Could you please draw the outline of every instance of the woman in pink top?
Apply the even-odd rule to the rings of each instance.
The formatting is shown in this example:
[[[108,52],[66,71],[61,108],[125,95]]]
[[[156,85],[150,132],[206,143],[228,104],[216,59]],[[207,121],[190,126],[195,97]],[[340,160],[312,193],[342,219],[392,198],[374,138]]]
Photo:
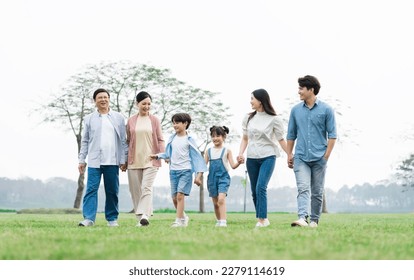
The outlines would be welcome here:
[[[150,159],[150,155],[164,152],[165,148],[164,140],[159,119],[155,116],[150,114],[150,110],[152,98],[147,92],[142,91],[137,94],[136,99],[138,109],[138,113],[128,119],[127,126],[128,160],[128,176],[129,186],[132,198],[134,210],[138,221],[137,226],[149,226],[149,218],[153,213],[153,208],[152,204],[153,198],[153,184],[160,166],[162,165],[160,160]]]

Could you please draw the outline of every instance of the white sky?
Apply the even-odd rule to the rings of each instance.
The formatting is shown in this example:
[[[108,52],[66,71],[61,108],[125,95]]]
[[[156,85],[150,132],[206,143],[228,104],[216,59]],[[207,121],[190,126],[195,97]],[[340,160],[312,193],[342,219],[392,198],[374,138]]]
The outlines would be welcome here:
[[[0,0],[0,67],[2,107],[0,111],[0,177],[18,178],[26,176],[43,180],[57,176],[77,180],[77,151],[75,138],[71,132],[52,125],[39,125],[40,118],[29,112],[59,88],[68,78],[86,65],[106,61],[128,60],[171,69],[173,76],[194,86],[222,93],[222,98],[231,109],[234,116],[231,125],[236,133],[241,133],[241,122],[244,114],[250,111],[250,93],[256,88],[268,89],[277,112],[289,112],[285,99],[292,96],[297,99],[297,77],[309,74],[317,76],[322,84],[319,99],[340,99],[346,109],[342,125],[355,129],[356,133],[336,146],[329,163],[326,186],[336,190],[346,184],[350,186],[367,182],[373,183],[388,178],[393,167],[414,149],[412,141],[402,141],[414,128],[410,108],[414,99],[411,91],[414,68],[412,29],[414,22],[409,1],[264,1],[260,0],[248,1],[181,1],[140,1],[136,0],[96,1]],[[293,173],[286,166],[286,156],[277,161],[271,187],[295,185]],[[165,164],[156,180],[168,185],[168,168]],[[244,166],[231,173],[244,176]],[[239,149],[237,143],[230,146],[236,155]],[[126,173],[122,173],[121,182],[127,183]]]

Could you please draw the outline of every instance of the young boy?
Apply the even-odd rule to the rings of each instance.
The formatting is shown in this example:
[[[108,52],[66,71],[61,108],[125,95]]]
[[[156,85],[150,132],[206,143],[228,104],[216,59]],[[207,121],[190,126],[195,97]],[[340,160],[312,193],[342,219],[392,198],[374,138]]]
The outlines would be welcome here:
[[[151,159],[163,159],[170,163],[170,173],[171,193],[174,206],[176,209],[176,219],[172,226],[173,227],[187,227],[189,219],[184,211],[185,201],[185,196],[189,196],[192,186],[192,174],[197,173],[193,183],[199,186],[202,184],[202,174],[207,171],[207,166],[200,152],[197,147],[196,143],[192,137],[188,135],[187,130],[191,123],[191,116],[186,113],[177,113],[171,118],[175,132],[169,139],[164,153],[160,153],[155,155],[151,155]]]

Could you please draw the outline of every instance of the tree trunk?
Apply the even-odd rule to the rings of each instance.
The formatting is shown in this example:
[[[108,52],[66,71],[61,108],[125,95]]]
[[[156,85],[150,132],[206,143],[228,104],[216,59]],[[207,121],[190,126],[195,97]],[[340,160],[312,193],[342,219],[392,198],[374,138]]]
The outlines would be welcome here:
[[[200,191],[199,198],[199,211],[200,213],[204,213],[205,212],[204,199],[204,178],[202,174],[202,182],[199,188],[200,188],[199,191]]]
[[[72,206],[76,209],[79,209],[82,198],[85,185],[84,182],[85,175],[79,173],[78,182],[78,186],[74,203],[74,206]],[[78,154],[79,154],[81,146],[81,133],[80,133],[76,135]],[[86,171],[86,164],[85,166],[85,173]]]
[[[323,196],[322,209],[322,213],[328,213],[327,205],[326,200],[325,192],[324,191]]]
[[[83,193],[85,185],[84,183],[84,179],[85,175],[83,174],[79,174],[78,181],[78,186],[76,194],[76,196],[73,208],[79,209],[82,198]]]

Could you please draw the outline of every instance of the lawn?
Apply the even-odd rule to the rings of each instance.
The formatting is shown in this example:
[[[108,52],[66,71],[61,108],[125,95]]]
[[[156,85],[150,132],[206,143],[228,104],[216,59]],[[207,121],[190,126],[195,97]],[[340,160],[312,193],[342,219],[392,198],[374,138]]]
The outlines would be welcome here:
[[[255,229],[254,213],[228,213],[228,228],[215,228],[214,213],[189,213],[190,221],[188,228],[171,228],[170,225],[174,219],[174,213],[154,213],[149,227],[136,227],[134,214],[122,213],[119,218],[120,228],[107,228],[103,213],[98,214],[96,225],[92,227],[77,227],[78,222],[83,218],[81,214],[30,214],[0,213],[0,259],[5,260],[221,260],[414,260],[414,214],[323,214],[319,227],[315,229],[309,228],[292,228],[289,223],[297,218],[295,214],[279,213],[269,213],[270,227]]]

